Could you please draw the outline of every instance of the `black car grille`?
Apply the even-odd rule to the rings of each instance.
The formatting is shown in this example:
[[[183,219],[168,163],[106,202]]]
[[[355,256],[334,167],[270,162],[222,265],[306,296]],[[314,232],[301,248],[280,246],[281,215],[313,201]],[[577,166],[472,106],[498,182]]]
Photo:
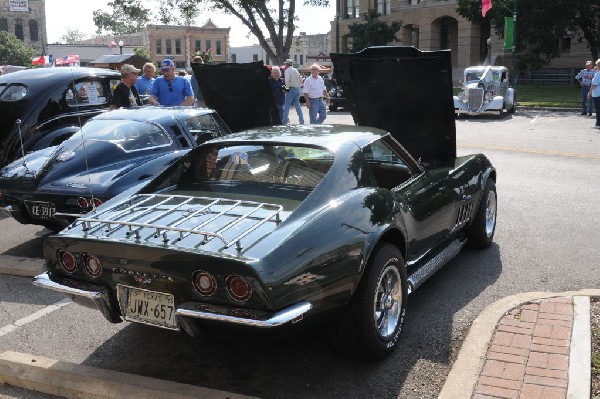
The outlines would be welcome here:
[[[484,94],[484,90],[481,88],[471,88],[473,89],[469,89],[467,93],[468,97],[468,107],[470,111],[479,111],[483,103]]]

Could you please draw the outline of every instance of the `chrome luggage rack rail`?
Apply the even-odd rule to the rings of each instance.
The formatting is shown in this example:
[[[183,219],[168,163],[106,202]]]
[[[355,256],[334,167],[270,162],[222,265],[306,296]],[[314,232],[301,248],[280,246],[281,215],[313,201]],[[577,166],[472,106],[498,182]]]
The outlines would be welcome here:
[[[88,233],[97,232],[106,226],[105,232],[109,233],[123,226],[127,226],[126,236],[134,236],[138,241],[141,237],[140,230],[144,228],[155,229],[154,237],[162,236],[165,244],[171,241],[167,233],[176,232],[180,236],[171,242],[175,243],[192,234],[203,236],[202,246],[214,238],[221,240],[227,249],[235,243],[237,251],[242,250],[241,239],[264,224],[270,221],[278,224],[282,221],[280,215],[283,209],[281,205],[239,200],[179,195],[149,194],[138,194],[99,212],[93,217],[81,217],[74,222],[71,228],[81,225],[83,232]],[[242,222],[250,220],[255,223],[234,237],[228,240],[224,237],[223,233]],[[223,216],[233,219],[214,232],[201,230],[205,226]],[[179,227],[185,222],[195,217],[203,216],[212,215],[197,225],[190,227]],[[176,216],[169,224],[159,224],[155,222],[167,216]],[[140,219],[155,212],[159,212],[141,223]],[[261,217],[254,215],[260,211],[271,211]],[[213,209],[218,207],[224,209]]]

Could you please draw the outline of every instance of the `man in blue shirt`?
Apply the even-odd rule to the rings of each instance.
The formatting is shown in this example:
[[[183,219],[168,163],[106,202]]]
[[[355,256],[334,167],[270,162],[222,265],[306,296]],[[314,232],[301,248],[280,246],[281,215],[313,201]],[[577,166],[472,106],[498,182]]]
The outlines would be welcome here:
[[[149,62],[144,64],[142,69],[143,75],[139,77],[136,83],[135,82],[135,87],[139,94],[143,96],[149,95],[151,91],[152,85],[155,79],[154,76],[156,69],[153,63]]]
[[[575,78],[579,83],[581,87],[581,92],[582,110],[581,115],[586,115],[592,116],[593,108],[593,103],[590,99],[589,104],[586,107],[586,102],[590,89],[595,72],[592,68],[592,61],[587,61],[585,68],[578,73]]]
[[[189,81],[183,77],[176,75],[176,70],[174,62],[170,59],[165,59],[160,65],[163,76],[156,78],[152,86],[149,101],[151,105],[182,106],[189,106],[193,104],[194,100],[194,94]]]

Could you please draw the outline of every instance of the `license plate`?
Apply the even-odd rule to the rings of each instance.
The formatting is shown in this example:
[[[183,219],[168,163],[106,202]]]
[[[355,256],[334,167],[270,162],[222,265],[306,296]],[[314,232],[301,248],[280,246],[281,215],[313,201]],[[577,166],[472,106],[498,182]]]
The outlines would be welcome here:
[[[28,202],[27,204],[31,215],[36,218],[43,219],[51,219],[56,211],[56,207],[53,203],[45,202]]]
[[[143,323],[169,329],[178,329],[175,319],[175,308],[173,295],[164,293],[124,286],[118,285],[119,295],[120,304],[125,320]]]

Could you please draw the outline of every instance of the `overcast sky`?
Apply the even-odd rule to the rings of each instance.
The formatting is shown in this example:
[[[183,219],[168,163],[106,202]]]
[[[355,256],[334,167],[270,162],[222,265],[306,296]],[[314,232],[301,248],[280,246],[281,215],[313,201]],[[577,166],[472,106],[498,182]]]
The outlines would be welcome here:
[[[46,0],[46,22],[48,39],[49,43],[58,42],[62,36],[66,34],[67,29],[77,30],[88,36],[94,35],[95,27],[92,14],[94,10],[103,9],[110,13],[110,8],[106,6],[109,0]],[[334,20],[335,10],[335,2],[331,1],[330,6],[326,8],[303,6],[303,0],[296,0],[296,10],[300,19],[296,25],[300,27],[295,33],[304,32],[311,34],[323,34],[330,31],[330,21]],[[246,38],[249,30],[243,26],[240,20],[232,16],[215,14],[211,12],[209,16],[205,13],[200,15],[196,22],[200,27],[210,18],[220,28],[230,27],[230,46],[237,46],[259,44],[253,36]]]

